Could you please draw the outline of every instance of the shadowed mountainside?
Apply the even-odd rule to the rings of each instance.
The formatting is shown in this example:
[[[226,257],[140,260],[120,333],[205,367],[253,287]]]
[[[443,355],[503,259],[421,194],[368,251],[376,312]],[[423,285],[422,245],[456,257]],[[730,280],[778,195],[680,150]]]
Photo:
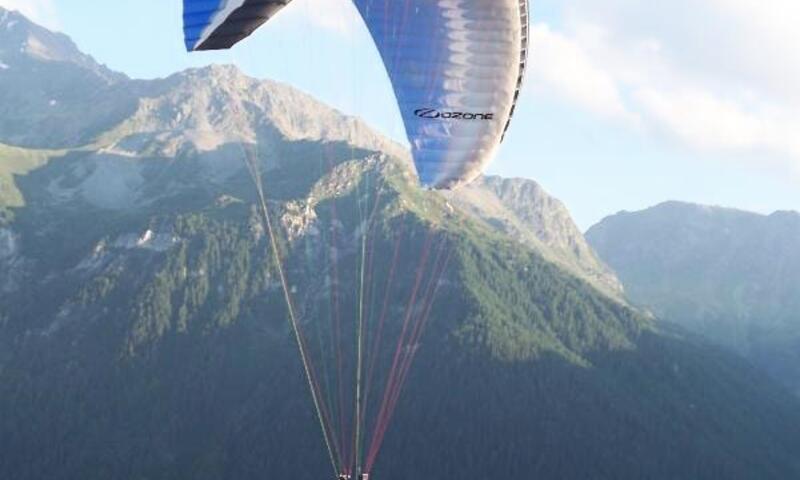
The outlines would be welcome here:
[[[684,326],[742,354],[794,389],[800,392],[800,239],[800,214],[793,212],[777,212],[769,216],[729,209],[671,202],[639,212],[623,213],[607,218],[588,231],[587,237],[603,258],[619,273],[632,300],[651,309],[661,318]]]

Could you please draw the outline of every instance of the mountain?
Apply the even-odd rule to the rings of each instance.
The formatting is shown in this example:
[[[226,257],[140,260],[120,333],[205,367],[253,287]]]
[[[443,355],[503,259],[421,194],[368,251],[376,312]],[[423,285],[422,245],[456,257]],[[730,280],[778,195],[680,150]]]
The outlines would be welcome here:
[[[600,261],[572,219],[564,204],[547,194],[543,188],[534,181],[526,179],[507,179],[491,176],[483,177],[453,193],[450,197],[454,204],[480,219],[490,227],[506,234],[541,251],[551,260],[591,283],[599,289],[616,298],[623,299],[623,288],[613,271]]]
[[[769,216],[730,209],[673,202],[668,202],[640,212],[625,212],[609,217],[590,229],[587,236],[593,247],[619,274],[632,301],[651,309],[660,317],[678,324],[739,352],[770,372],[800,393],[800,248],[800,214],[796,212],[777,212]]]
[[[326,342],[336,331],[334,318],[353,319],[361,303],[373,336],[377,311],[386,310],[385,338],[397,338],[405,317],[431,314],[424,337],[396,351],[417,356],[373,472],[376,478],[532,478],[594,479],[687,478],[794,478],[800,473],[800,401],[737,357],[681,333],[662,330],[620,299],[612,277],[586,249],[563,210],[531,184],[485,179],[483,197],[498,202],[488,213],[461,197],[419,190],[405,151],[367,127],[282,84],[250,79],[229,66],[192,70],[153,82],[116,78],[108,84],[103,67],[64,59],[11,63],[17,81],[4,83],[4,95],[32,96],[22,79],[46,68],[73,70],[107,83],[111,115],[89,126],[63,125],[67,135],[49,116],[40,117],[52,130],[39,137],[40,127],[22,134],[2,118],[0,170],[0,479],[240,479],[276,477],[323,478],[331,473],[288,314],[277,265],[284,265],[299,324],[317,361],[330,349],[353,349],[354,339]],[[63,89],[64,101],[80,112],[93,112],[93,104],[81,104],[82,90]],[[279,233],[276,259],[261,214],[268,211]],[[331,385],[336,363],[319,361],[320,384]],[[394,348],[375,348],[376,366],[391,362]],[[434,302],[414,301],[416,291],[438,292]],[[442,277],[422,273],[439,264]],[[260,180],[267,194],[263,205],[257,192]],[[370,302],[358,302],[361,284]],[[333,393],[322,402],[336,409]],[[61,77],[47,77],[55,89]]]
[[[2,9],[0,13],[0,142],[34,148],[51,148],[74,147],[85,143],[110,125],[128,117],[135,106],[136,93],[129,90],[133,85],[126,77],[97,64],[91,57],[80,52],[71,40],[62,34],[52,32],[33,23],[19,13]]]

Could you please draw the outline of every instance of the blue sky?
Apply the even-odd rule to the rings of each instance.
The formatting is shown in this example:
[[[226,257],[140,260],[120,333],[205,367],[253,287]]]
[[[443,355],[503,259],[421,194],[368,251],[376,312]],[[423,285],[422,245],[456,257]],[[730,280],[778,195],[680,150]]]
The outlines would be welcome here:
[[[650,0],[540,0],[534,4],[532,68],[514,125],[490,173],[532,178],[565,203],[583,229],[611,213],[647,207],[666,200],[681,200],[760,211],[800,210],[800,47],[800,36],[792,19],[800,18],[800,3],[795,0],[677,0],[655,4]],[[293,85],[350,114],[358,115],[387,135],[402,139],[403,132],[389,85],[370,39],[347,0],[297,0],[266,27],[229,54],[185,54],[181,41],[180,0],[116,0],[107,3],[82,0],[0,0],[0,5],[20,9],[34,19],[70,35],[82,49],[110,67],[138,78],[160,77],[188,67],[214,63],[235,63],[253,76],[276,79]]]

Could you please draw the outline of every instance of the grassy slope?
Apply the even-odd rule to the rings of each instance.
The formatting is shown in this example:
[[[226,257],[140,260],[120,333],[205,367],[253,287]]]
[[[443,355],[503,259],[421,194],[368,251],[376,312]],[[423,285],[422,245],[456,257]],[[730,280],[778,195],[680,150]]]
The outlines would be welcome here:
[[[24,149],[0,144],[0,209],[18,207],[23,207],[25,203],[21,193],[18,188],[15,180],[15,176],[26,174],[45,164],[51,157],[58,153],[53,151]]]

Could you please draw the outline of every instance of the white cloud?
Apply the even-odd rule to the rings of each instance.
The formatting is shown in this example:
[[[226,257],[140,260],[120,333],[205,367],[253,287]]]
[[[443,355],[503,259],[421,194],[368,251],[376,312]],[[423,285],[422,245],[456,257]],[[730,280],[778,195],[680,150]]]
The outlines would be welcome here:
[[[745,111],[737,103],[720,99],[704,91],[667,92],[651,89],[641,89],[634,94],[641,107],[649,116],[653,123],[662,127],[688,144],[704,149],[766,151],[781,152],[800,158],[800,138],[797,134],[800,129],[800,121],[781,115],[777,112],[761,111]]]
[[[27,16],[33,21],[52,29],[58,29],[60,25],[58,19],[56,8],[52,0],[0,0],[0,7],[12,10],[16,10]]]
[[[342,35],[350,35],[354,29],[360,26],[361,20],[352,0],[294,0],[286,9],[286,16],[312,25]]]
[[[595,66],[580,45],[568,38],[552,31],[546,24],[534,24],[531,30],[531,58],[530,74],[535,80],[536,84],[547,86],[565,98],[598,114],[614,118],[631,119],[635,117],[625,107],[615,79],[605,71]]]
[[[557,32],[542,24],[533,27],[532,64],[535,84],[592,112],[615,118],[637,118],[646,129],[662,133],[692,147],[736,152],[760,151],[785,160],[783,165],[800,172],[800,28],[800,2],[793,0],[673,0],[669,2],[655,2],[648,0],[574,0],[564,11],[564,21]]]

